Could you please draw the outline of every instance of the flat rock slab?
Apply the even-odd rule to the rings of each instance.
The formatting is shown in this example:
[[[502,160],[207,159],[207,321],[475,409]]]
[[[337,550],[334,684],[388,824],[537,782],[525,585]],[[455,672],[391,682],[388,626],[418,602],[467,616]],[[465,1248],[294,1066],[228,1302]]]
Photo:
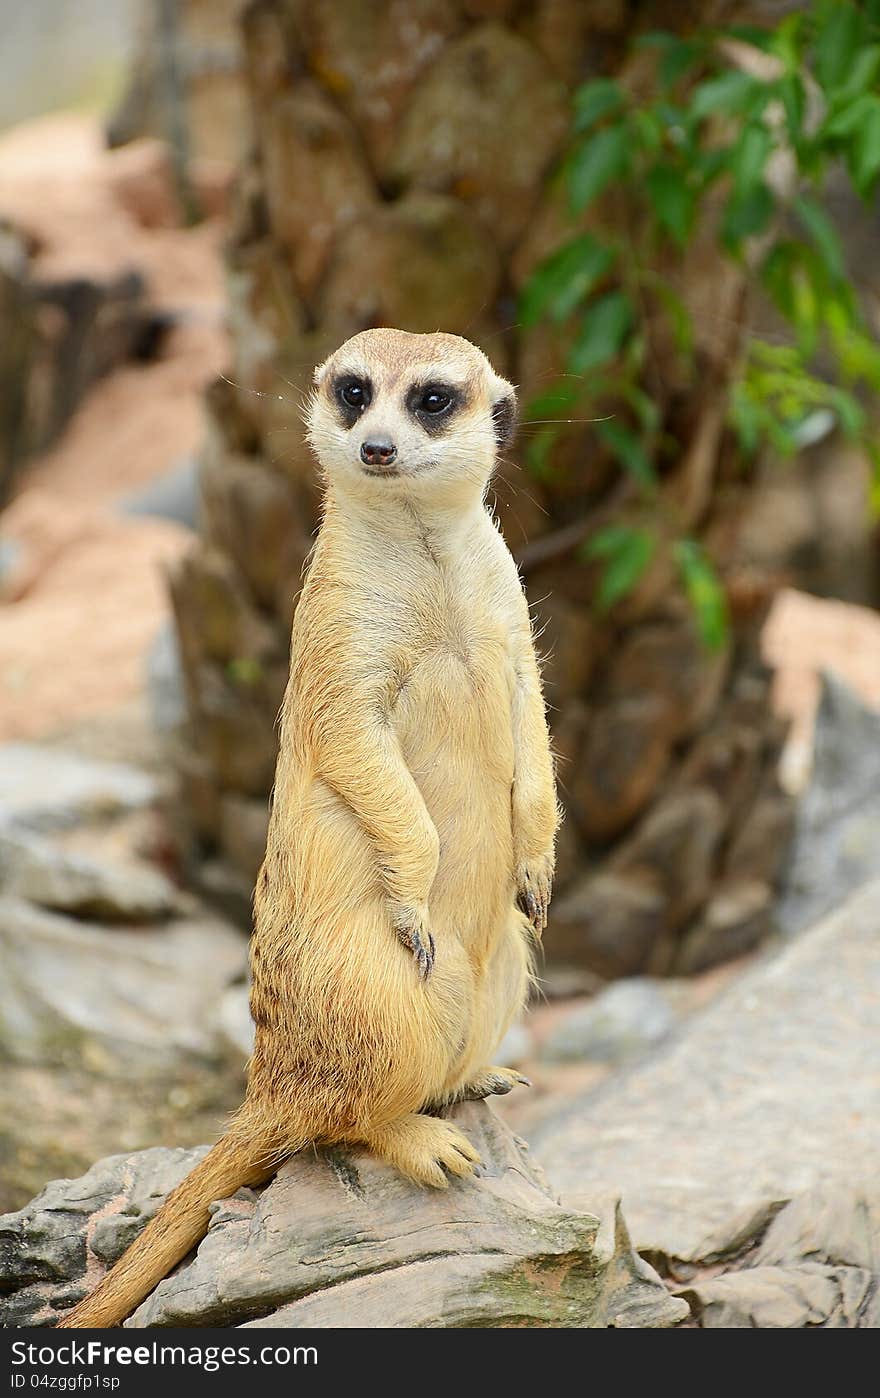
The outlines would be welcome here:
[[[125,1078],[171,1070],[183,1059],[217,1059],[230,1050],[219,1020],[218,1005],[230,985],[246,976],[247,944],[237,931],[208,913],[155,926],[104,927],[49,912],[17,898],[0,896],[0,1056],[22,1063],[78,1063],[94,1073]]]
[[[141,861],[113,861],[76,851],[67,851],[50,839],[23,831],[0,827],[0,889],[5,895],[20,898],[50,909],[105,922],[156,922],[171,915],[178,903],[174,887],[163,873]]]
[[[421,1190],[364,1152],[304,1152],[289,1161],[263,1191],[243,1190],[215,1207],[209,1232],[196,1253],[163,1282],[126,1323],[129,1327],[214,1326],[437,1328],[468,1326],[585,1328],[673,1326],[689,1313],[685,1301],[670,1295],[653,1269],[634,1253],[617,1205],[610,1203],[602,1218],[558,1204],[525,1148],[484,1104],[469,1104],[452,1113],[481,1151],[485,1170],[479,1179],[452,1183],[447,1191]],[[93,1286],[204,1151],[153,1150],[99,1161],[80,1181],[54,1181],[25,1209],[0,1220],[0,1318],[6,1326],[50,1325]]]
[[[145,772],[123,764],[96,761],[48,747],[23,742],[0,745],[0,825],[8,823],[34,831],[63,828],[81,821],[113,816],[150,805],[158,799],[159,791],[157,781]]]
[[[611,1187],[620,1191],[636,1247],[681,1277],[682,1267],[731,1254],[762,1234],[781,1204],[818,1189],[829,1208],[862,1180],[876,1178],[880,1151],[880,881],[865,886],[837,911],[764,960],[646,1061],[580,1098],[535,1133],[535,1153],[572,1206],[583,1206]]]

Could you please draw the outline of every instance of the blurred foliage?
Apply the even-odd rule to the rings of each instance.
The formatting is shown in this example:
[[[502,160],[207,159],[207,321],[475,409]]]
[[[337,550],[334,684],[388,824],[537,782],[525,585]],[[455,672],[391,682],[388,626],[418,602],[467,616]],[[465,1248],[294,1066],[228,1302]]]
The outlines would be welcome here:
[[[640,99],[611,77],[588,82],[575,93],[572,144],[560,174],[574,223],[590,211],[591,231],[580,231],[539,265],[524,289],[519,312],[526,327],[546,320],[561,327],[567,336],[567,377],[527,406],[526,419],[540,425],[528,453],[533,471],[546,472],[563,412],[596,413],[596,430],[618,463],[647,496],[656,491],[658,455],[673,451],[645,370],[649,341],[646,307],[665,318],[677,350],[693,370],[693,327],[688,309],[656,268],[680,261],[699,231],[710,227],[721,257],[735,259],[771,299],[789,328],[791,342],[782,345],[746,335],[727,384],[727,414],[744,461],[766,446],[789,456],[816,435],[819,414],[862,442],[880,482],[880,453],[859,394],[880,389],[880,348],[866,321],[847,271],[837,231],[822,205],[822,192],[832,167],[843,167],[857,193],[867,201],[877,188],[880,167],[880,1],[814,0],[770,30],[751,27],[709,30],[684,38],[663,31],[637,40],[652,63],[651,96]],[[612,523],[588,540],[582,554],[604,565],[597,603],[606,609],[635,586],[654,554],[655,542],[648,530]],[[682,538],[673,553],[707,645],[720,645],[726,630],[723,589],[696,541]],[[624,232],[593,205],[609,189],[623,190],[634,212]],[[623,404],[626,412],[602,418],[608,403]]]

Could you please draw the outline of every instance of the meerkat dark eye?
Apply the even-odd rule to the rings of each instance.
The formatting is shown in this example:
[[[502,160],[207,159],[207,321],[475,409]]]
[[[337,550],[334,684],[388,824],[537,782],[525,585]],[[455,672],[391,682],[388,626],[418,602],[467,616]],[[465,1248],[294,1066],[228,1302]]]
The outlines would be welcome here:
[[[417,404],[418,411],[434,416],[445,412],[451,405],[453,401],[452,394],[446,390],[436,387],[431,387],[424,390]]]
[[[358,380],[350,379],[342,382],[337,389],[338,396],[345,407],[358,412],[364,411],[371,401],[371,395],[368,385]]]

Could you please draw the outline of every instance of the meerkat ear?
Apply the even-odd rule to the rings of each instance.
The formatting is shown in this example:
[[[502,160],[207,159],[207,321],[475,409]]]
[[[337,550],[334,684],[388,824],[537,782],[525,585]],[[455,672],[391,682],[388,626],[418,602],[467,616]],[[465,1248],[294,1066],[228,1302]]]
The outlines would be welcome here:
[[[316,387],[320,387],[326,375],[329,363],[329,360],[326,360],[314,368],[313,381]]]
[[[495,397],[492,409],[492,416],[498,448],[504,448],[511,443],[516,433],[518,418],[518,404],[514,387],[502,379],[498,378],[495,385]]]

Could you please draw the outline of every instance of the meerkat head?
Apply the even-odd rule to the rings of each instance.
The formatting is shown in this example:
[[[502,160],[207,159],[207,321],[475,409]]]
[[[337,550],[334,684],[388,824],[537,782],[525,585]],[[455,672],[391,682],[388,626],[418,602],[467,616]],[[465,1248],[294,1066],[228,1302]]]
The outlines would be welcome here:
[[[355,335],[318,367],[307,415],[308,438],[329,481],[341,491],[378,503],[400,494],[417,501],[456,504],[482,495],[493,469],[498,448],[510,441],[515,430],[516,400],[513,386],[496,374],[483,353],[464,338],[445,333],[415,334],[389,329],[372,329]]]

